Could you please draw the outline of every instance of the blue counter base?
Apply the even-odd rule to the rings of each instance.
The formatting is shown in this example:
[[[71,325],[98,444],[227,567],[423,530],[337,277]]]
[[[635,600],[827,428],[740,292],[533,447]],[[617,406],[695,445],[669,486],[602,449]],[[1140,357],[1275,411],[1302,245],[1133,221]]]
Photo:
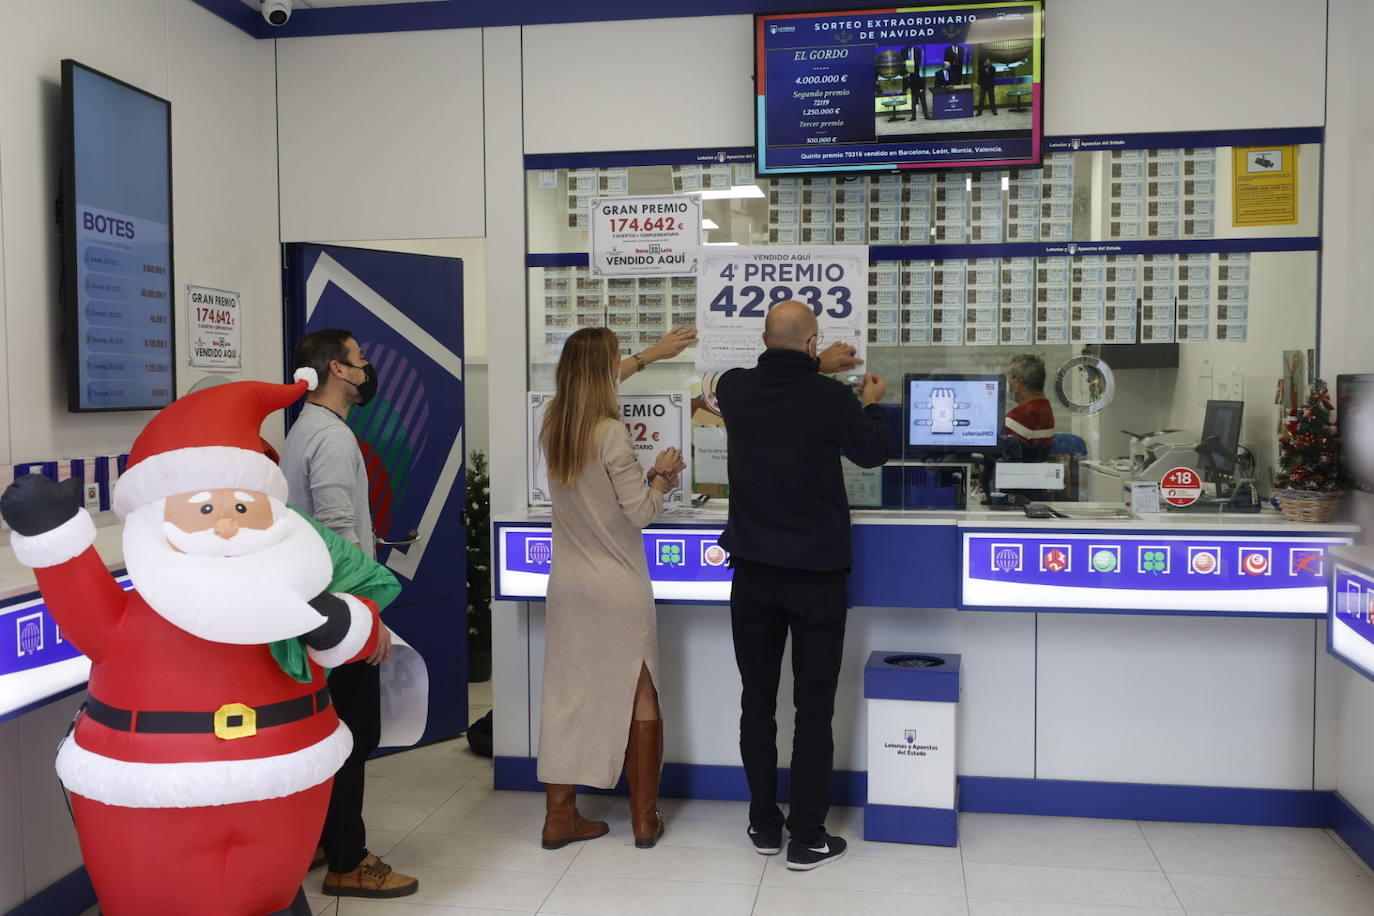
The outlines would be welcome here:
[[[979,777],[959,777],[959,809],[966,812],[1039,815],[1301,827],[1331,827],[1331,793],[1323,791],[1142,784],[1107,782]]]
[[[1320,828],[1333,828],[1366,863],[1374,869],[1374,825],[1335,792],[1319,790],[1286,790],[965,776],[958,779],[958,812],[991,813]],[[749,797],[742,766],[665,764],[660,790],[663,797],[746,801]],[[536,758],[497,756],[494,761],[494,787],[500,790],[543,791],[543,785],[536,778]],[[832,805],[859,807],[866,806],[867,774],[859,771],[835,771],[832,783]],[[779,796],[786,799],[790,784],[790,771],[779,768]],[[623,781],[614,789],[578,789],[593,794],[627,794]]]
[[[957,846],[958,821],[956,809],[940,809],[889,805],[865,804],[863,837],[866,841],[893,842],[924,845]]]
[[[1331,821],[1329,825],[1351,848],[1364,862],[1374,869],[1374,824],[1346,801],[1339,793],[1331,792]]]
[[[80,914],[97,904],[97,898],[85,867],[80,866],[33,897],[9,911],[5,916],[54,916],[58,914]]]

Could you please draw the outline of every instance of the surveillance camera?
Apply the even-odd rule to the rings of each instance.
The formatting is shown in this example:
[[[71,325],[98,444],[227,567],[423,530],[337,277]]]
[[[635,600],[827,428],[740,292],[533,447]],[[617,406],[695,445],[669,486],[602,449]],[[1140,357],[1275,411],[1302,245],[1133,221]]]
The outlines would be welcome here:
[[[292,10],[291,0],[259,0],[262,16],[270,25],[278,27],[284,25],[290,17]]]

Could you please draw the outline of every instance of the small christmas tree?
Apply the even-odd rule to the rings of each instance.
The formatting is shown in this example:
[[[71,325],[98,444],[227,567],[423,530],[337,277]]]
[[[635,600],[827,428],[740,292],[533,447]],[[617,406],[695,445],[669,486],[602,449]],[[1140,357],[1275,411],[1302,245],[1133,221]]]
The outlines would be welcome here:
[[[466,502],[463,514],[466,531],[468,622],[469,644],[471,649],[490,652],[491,646],[490,514],[490,482],[486,457],[483,451],[477,449],[471,453],[466,480]]]
[[[1333,407],[1326,384],[1320,380],[1314,380],[1312,389],[1305,403],[1288,413],[1284,433],[1280,438],[1280,470],[1276,479],[1277,486],[1293,491],[1331,492],[1341,489],[1339,473],[1339,436],[1331,418]]]

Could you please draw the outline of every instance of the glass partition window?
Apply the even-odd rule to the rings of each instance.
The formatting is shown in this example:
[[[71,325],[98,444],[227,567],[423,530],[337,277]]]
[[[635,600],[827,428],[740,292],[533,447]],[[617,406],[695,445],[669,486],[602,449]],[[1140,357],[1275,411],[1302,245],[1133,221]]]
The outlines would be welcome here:
[[[1200,436],[1208,400],[1244,401],[1238,476],[1255,477],[1265,495],[1276,458],[1280,410],[1274,393],[1297,352],[1304,366],[1316,343],[1316,248],[1320,147],[1299,145],[1298,222],[1286,225],[1233,226],[1231,147],[1048,153],[1044,169],[756,180],[748,163],[528,171],[528,243],[533,265],[529,271],[529,389],[550,391],[561,342],[578,327],[605,325],[618,333],[625,354],[643,350],[672,328],[695,323],[695,277],[599,278],[587,270],[587,201],[595,196],[702,193],[705,245],[869,244],[868,370],[888,380],[885,404],[895,433],[905,432],[902,378],[908,374],[1007,375],[1015,357],[1036,357],[1045,369],[1044,391],[1053,408],[1054,447],[1031,456],[1059,463],[1065,471],[1062,491],[1027,493],[1034,498],[1121,505],[1133,479],[1171,456],[1183,464]],[[940,461],[895,452],[888,469],[868,474],[853,468],[855,506],[905,508],[977,505],[986,495],[988,464],[964,454]],[[703,391],[691,349],[625,381],[622,392]],[[719,424],[698,401],[693,428]],[[1102,360],[1110,377],[1074,360],[1086,354]],[[1006,256],[1014,243],[1036,243],[1037,254]],[[719,483],[696,481],[695,491],[726,495]],[[982,244],[998,256],[976,257]]]

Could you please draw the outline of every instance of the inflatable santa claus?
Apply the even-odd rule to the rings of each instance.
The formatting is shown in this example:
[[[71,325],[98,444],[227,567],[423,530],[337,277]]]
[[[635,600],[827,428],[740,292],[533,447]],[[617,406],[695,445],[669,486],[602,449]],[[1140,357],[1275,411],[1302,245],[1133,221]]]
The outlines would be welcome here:
[[[264,418],[314,388],[313,371],[305,369],[294,386],[240,381],[185,396],[157,414],[136,441],[114,492],[114,511],[124,522],[124,561],[135,590],[124,593],[94,549],[95,525],[82,506],[79,480],[57,484],[39,475],[21,477],[0,497],[0,513],[14,530],[11,542],[19,560],[34,568],[44,601],[63,632],[92,662],[87,702],[57,754],[57,774],[70,792],[82,853],[105,916],[253,916],[299,912],[306,902],[300,888],[321,833],[333,774],[349,754],[353,740],[331,706],[323,669],[366,657],[374,648],[378,624],[375,606],[348,594],[330,594],[331,556],[317,531],[285,505],[287,480],[264,452],[259,429]],[[300,638],[310,663],[291,674],[268,645]]]

